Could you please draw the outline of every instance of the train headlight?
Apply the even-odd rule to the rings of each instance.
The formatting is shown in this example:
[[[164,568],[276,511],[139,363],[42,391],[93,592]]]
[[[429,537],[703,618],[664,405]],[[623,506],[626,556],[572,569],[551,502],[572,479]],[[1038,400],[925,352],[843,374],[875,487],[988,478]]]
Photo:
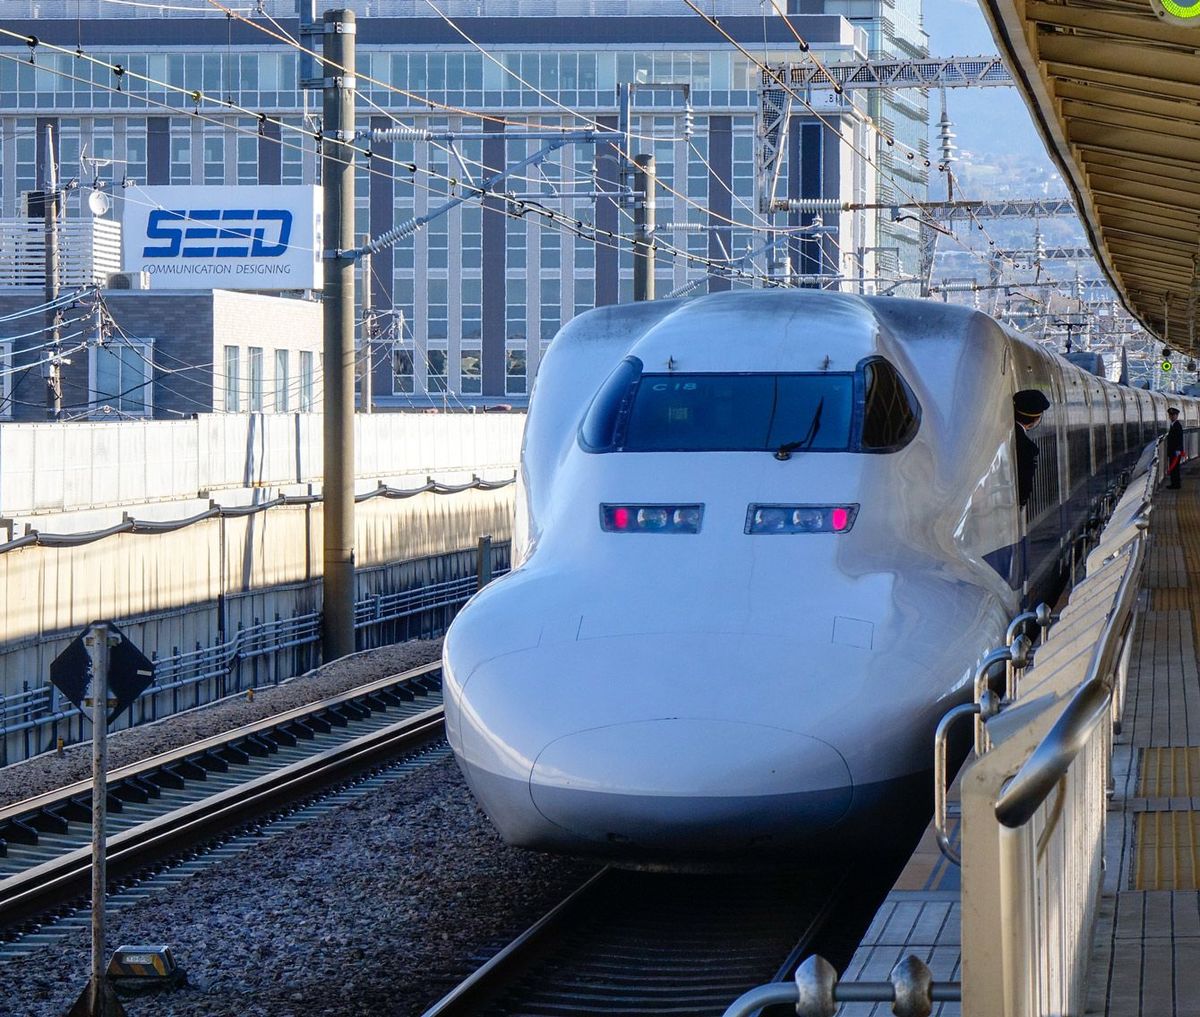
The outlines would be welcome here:
[[[775,505],[751,504],[748,508],[744,533],[758,535],[812,533],[846,533],[852,528],[859,509],[859,504],[841,505]]]
[[[601,529],[607,532],[638,533],[674,533],[695,534],[700,531],[703,514],[703,504],[669,505],[646,505],[602,504],[600,508]]]

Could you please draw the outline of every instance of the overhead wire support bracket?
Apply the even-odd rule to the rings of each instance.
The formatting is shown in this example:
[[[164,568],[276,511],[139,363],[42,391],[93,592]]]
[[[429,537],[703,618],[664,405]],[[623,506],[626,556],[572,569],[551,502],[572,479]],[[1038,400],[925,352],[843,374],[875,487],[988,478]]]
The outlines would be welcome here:
[[[507,196],[495,191],[496,185],[527,166],[539,164],[551,153],[569,144],[593,144],[596,140],[596,131],[584,131],[563,135],[558,135],[532,155],[493,175],[483,183],[471,189],[471,193],[453,197],[431,211],[420,216],[407,220],[357,249],[339,252],[339,256],[357,260],[364,255],[376,253],[389,247],[415,232],[433,220],[471,199],[493,196],[503,198]],[[325,252],[327,258],[331,252]]]
[[[401,125],[387,128],[360,129],[355,136],[359,139],[368,139],[375,142],[424,141],[448,142],[479,140],[501,140],[512,141],[565,139],[578,142],[578,136],[583,133],[590,135],[586,143],[594,142],[601,132],[594,129],[584,132],[561,130],[517,131],[438,131]]]

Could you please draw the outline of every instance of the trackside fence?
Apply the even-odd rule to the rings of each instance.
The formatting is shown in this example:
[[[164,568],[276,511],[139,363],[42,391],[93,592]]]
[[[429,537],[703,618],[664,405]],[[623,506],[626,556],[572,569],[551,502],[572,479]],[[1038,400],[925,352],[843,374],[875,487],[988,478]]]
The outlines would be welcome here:
[[[255,688],[279,683],[321,664],[320,580],[313,580],[270,592],[291,592],[293,603],[311,603],[314,609],[243,624],[214,642],[155,656],[155,680],[114,727],[135,726]],[[358,569],[355,620],[358,650],[419,638],[433,638],[443,633],[461,606],[477,589],[481,572],[496,577],[509,570],[511,546],[509,542],[489,542],[478,547]],[[0,766],[53,749],[61,738],[68,744],[91,736],[80,712],[47,682],[0,697]],[[159,620],[155,615],[118,621],[128,631]],[[237,603],[213,606],[217,617],[238,616]],[[226,597],[231,603],[244,598],[249,609],[259,593]],[[486,568],[481,568],[480,555],[487,554]]]
[[[986,721],[987,751],[970,761],[961,775],[962,937],[963,1017],[1022,1017],[1083,1012],[1093,927],[1101,889],[1105,819],[1114,731],[1118,729],[1146,556],[1147,528],[1153,493],[1163,474],[1158,444],[1149,447],[1086,562],[1086,573],[1019,686],[1016,697]]]

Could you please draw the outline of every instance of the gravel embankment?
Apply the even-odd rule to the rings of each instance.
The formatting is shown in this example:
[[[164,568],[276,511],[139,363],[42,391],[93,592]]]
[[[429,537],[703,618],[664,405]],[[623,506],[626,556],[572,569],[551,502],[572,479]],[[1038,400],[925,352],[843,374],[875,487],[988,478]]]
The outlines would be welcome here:
[[[437,660],[441,650],[441,640],[412,641],[355,654],[330,663],[281,684],[256,689],[253,702],[241,695],[144,725],[114,733],[108,744],[109,769],[114,769],[271,716],[337,694],[363,684]],[[0,807],[91,777],[91,742],[67,747],[61,757],[51,752],[24,762],[0,768]]]
[[[505,848],[470,796],[453,761],[448,760],[390,786],[380,794],[327,815],[130,908],[110,920],[109,944],[167,943],[188,973],[191,985],[171,993],[125,999],[128,1017],[406,1017],[419,1014],[473,968],[476,961],[524,929],[595,869],[591,864]],[[61,1017],[86,983],[89,953],[87,932],[82,931],[67,942],[19,961],[0,964],[0,1013],[14,1017]]]
[[[240,855],[234,863],[211,869],[110,918],[108,945],[166,942],[189,977],[186,989],[123,1000],[128,1017],[374,1017],[419,1014],[473,968],[478,960],[526,927],[595,868],[587,863],[530,854],[505,847],[469,794],[453,761],[445,761]],[[257,690],[253,703],[241,696],[114,735],[109,747],[114,768],[437,659],[441,641],[420,641],[384,648],[337,661],[279,686]],[[0,1016],[61,1017],[86,983],[90,942],[86,930],[27,959],[0,964]],[[12,802],[90,776],[90,746],[83,745],[0,770],[0,803]]]

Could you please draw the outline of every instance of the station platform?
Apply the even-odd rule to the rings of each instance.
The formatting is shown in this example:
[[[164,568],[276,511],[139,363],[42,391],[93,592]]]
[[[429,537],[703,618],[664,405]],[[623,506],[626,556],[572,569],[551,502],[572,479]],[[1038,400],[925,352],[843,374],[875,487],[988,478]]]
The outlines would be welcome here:
[[[1108,806],[1103,884],[1087,976],[1087,1013],[1107,1017],[1200,1017],[1200,670],[1200,465],[1185,467],[1182,491],[1159,490],[1150,519],[1151,542],[1131,656],[1121,732],[1114,737],[1113,790]],[[941,855],[931,826],[877,913],[842,977],[843,981],[885,981],[897,961],[912,953],[928,965],[936,982],[961,979],[961,882],[958,868]],[[883,1017],[892,1011],[889,1003],[842,1005],[838,1017]],[[934,1017],[959,1017],[960,1003],[935,1004]],[[948,832],[957,843],[957,819],[951,819]]]

